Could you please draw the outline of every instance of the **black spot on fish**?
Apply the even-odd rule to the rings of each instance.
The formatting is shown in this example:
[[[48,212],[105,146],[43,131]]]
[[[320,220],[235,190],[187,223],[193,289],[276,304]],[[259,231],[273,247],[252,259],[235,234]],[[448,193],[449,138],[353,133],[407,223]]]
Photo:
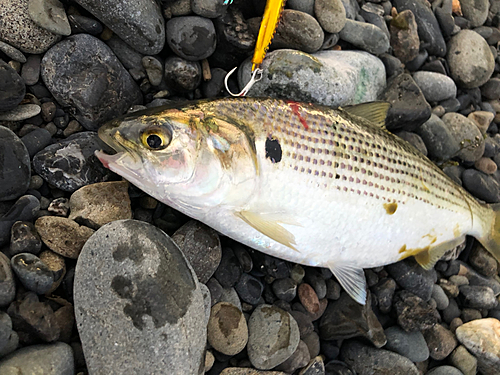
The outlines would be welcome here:
[[[281,161],[282,157],[282,150],[278,140],[270,136],[266,139],[265,146],[266,154],[266,158],[270,159],[272,163],[277,163]]]

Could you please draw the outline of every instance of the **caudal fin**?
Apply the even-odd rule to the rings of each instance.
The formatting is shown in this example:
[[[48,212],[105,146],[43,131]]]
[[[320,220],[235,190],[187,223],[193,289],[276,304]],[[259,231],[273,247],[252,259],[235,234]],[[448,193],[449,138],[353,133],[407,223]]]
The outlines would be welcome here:
[[[491,225],[490,230],[485,233],[485,235],[478,239],[481,244],[500,262],[500,203],[490,205],[490,208],[494,211],[493,219]]]

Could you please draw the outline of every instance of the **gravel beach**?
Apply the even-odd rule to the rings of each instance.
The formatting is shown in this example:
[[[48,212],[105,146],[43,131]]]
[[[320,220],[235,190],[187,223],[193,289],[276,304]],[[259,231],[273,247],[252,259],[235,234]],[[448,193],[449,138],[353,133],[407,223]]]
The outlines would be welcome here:
[[[266,0],[236,0],[227,5],[221,0],[0,0],[0,374],[70,375],[75,374],[264,375],[452,375],[500,375],[500,264],[472,237],[448,253],[430,270],[423,270],[412,257],[387,266],[364,270],[369,288],[367,305],[358,304],[345,293],[329,270],[303,266],[269,256],[227,238],[150,197],[103,166],[93,152],[110,149],[96,135],[101,124],[123,114],[181,101],[229,96],[223,85],[227,71],[240,67],[228,80],[230,90],[237,93],[250,81],[253,51]],[[289,0],[262,68],[264,73],[247,96],[281,98],[338,107],[378,100],[391,102],[386,128],[415,147],[482,203],[500,203],[500,61],[500,0]],[[427,220],[415,211],[415,222]]]

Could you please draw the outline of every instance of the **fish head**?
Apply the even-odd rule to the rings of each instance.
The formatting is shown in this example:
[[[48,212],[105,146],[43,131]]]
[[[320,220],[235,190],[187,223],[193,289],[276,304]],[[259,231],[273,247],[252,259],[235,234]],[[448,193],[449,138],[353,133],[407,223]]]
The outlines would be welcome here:
[[[249,139],[239,127],[224,120],[207,114],[196,106],[181,110],[174,108],[141,111],[106,123],[98,131],[99,137],[118,152],[112,156],[99,151],[95,154],[105,166],[134,184],[153,197],[178,209],[185,207],[212,207],[223,202],[230,203],[235,200],[247,199],[250,192],[255,186],[254,179],[256,168],[255,157],[252,159],[252,145]]]

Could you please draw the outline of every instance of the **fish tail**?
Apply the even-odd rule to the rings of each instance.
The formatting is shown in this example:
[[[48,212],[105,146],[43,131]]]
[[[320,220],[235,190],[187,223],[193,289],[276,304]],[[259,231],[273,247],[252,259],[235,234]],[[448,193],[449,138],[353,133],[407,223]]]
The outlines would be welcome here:
[[[493,219],[487,230],[485,231],[484,235],[478,238],[479,242],[496,258],[496,260],[500,262],[500,203],[489,205],[493,212]]]

